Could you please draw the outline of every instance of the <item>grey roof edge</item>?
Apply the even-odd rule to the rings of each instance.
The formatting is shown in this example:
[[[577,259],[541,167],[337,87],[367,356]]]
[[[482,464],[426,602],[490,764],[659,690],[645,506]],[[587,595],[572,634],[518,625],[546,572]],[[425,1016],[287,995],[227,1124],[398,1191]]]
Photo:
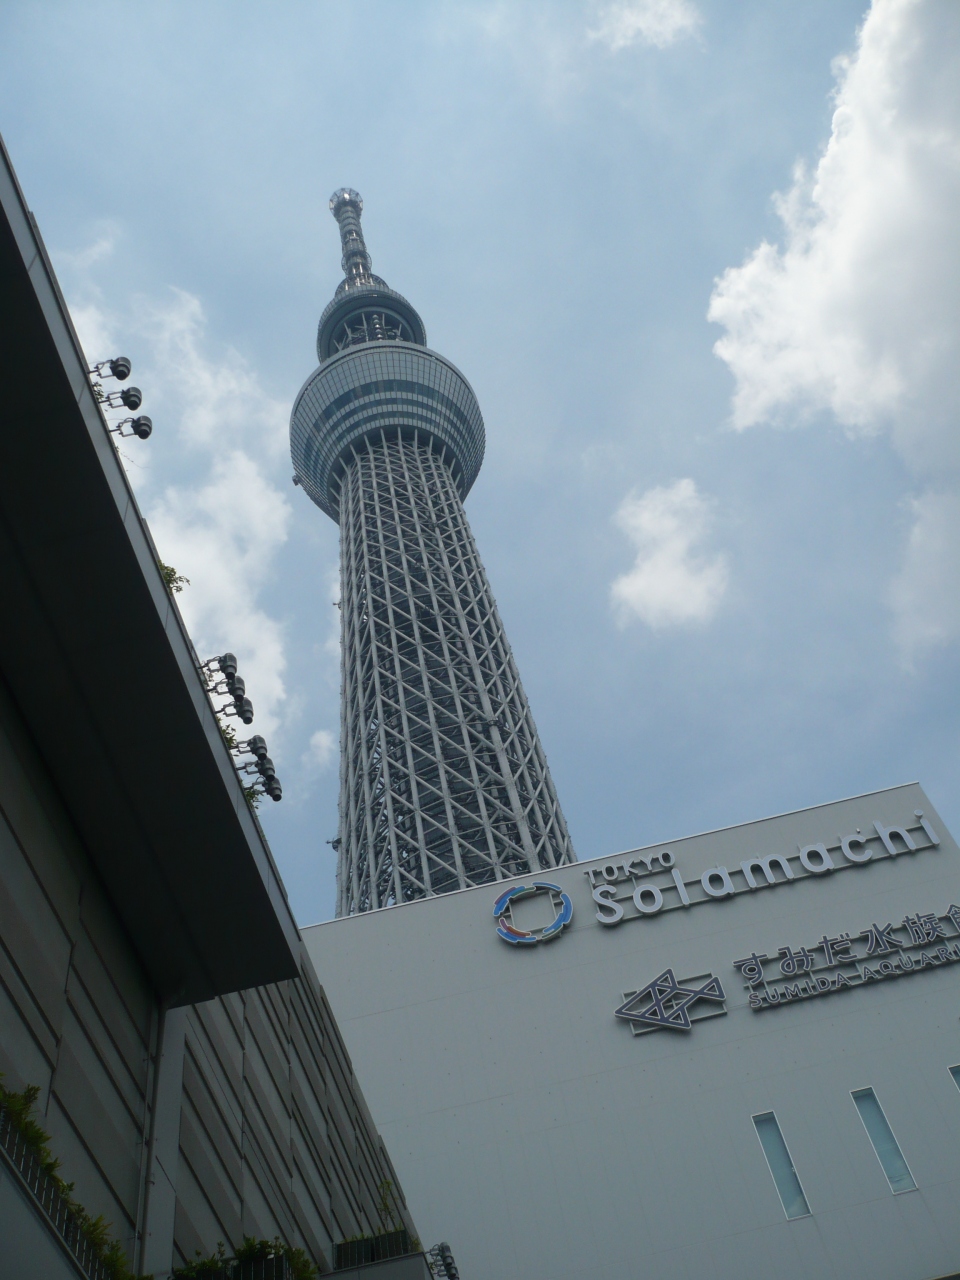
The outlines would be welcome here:
[[[715,828],[710,828],[665,840],[651,842],[645,845],[582,861],[589,862],[604,861],[683,840],[695,839],[737,829],[759,825],[769,822],[846,803],[921,785],[918,781],[909,781],[851,795],[775,813],[742,822],[728,824]]]
[[[761,824],[854,801],[915,787],[923,788],[919,781],[910,781],[771,814],[758,818],[694,832],[664,840],[652,841],[644,845],[587,859],[581,859],[567,865],[583,867],[598,863],[607,863],[613,859],[655,848]],[[394,904],[371,911],[317,922],[302,927],[304,933],[317,928],[359,918],[372,918],[383,912],[415,907],[431,902],[490,889],[507,881],[499,881],[473,886],[404,903]],[[550,868],[512,878],[519,882],[534,877],[542,877],[554,874]]]
[[[93,448],[115,501],[119,515],[205,737],[207,745],[284,938],[289,957],[288,977],[297,972],[300,936],[281,877],[258,818],[247,803],[240,780],[198,671],[199,661],[176,602],[162,579],[154,543],[117,452],[103,412],[92,393],[86,359],[34,215],[29,209],[4,141],[0,136],[0,202],[59,357]]]

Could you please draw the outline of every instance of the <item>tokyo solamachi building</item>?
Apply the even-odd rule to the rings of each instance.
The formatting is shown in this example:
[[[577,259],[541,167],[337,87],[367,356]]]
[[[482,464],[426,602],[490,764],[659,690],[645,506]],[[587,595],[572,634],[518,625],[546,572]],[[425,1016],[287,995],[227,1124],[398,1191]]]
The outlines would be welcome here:
[[[576,862],[549,770],[462,506],[482,462],[484,423],[465,377],[427,346],[422,321],[410,304],[371,272],[356,192],[340,190],[330,203],[341,230],[345,278],[320,322],[319,368],[300,393],[290,427],[298,483],[341,527],[343,676],[338,917],[303,934],[417,1221],[427,1236],[448,1232],[467,1280],[580,1280],[600,1274],[643,1280],[921,1280],[960,1275],[960,850],[916,783],[586,862]]]

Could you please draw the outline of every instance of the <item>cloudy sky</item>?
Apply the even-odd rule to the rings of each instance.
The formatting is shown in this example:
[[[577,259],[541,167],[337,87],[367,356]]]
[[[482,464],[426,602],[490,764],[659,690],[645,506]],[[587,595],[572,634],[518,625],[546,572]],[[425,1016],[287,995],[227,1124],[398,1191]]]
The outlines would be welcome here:
[[[179,599],[201,655],[235,649],[286,791],[262,816],[302,924],[333,914],[338,735],[337,528],[290,483],[288,408],[314,365],[316,320],[340,278],[338,235],[326,199],[341,184],[361,190],[374,269],[418,306],[433,346],[460,366],[476,390],[487,422],[487,462],[466,505],[515,651],[579,856],[590,857],[919,778],[960,835],[960,238],[960,5],[954,0],[661,1],[478,2],[67,3],[6,0],[0,9],[0,128],[50,250],[90,359],[129,354],[155,434],[123,451],[162,557],[192,580]]]

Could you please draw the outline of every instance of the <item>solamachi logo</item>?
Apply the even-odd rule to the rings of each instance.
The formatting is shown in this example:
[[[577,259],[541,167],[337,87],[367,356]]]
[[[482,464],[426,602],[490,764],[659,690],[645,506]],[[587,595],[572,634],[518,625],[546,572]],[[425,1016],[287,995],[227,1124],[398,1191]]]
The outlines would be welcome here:
[[[572,920],[573,908],[571,899],[559,886],[546,882],[535,882],[531,884],[513,886],[500,895],[494,905],[493,914],[497,921],[497,934],[505,941],[513,945],[533,945],[555,939]],[[556,909],[555,919],[548,925],[538,931],[519,930],[508,920],[506,914],[511,903],[521,898],[533,895],[541,892],[549,893]]]

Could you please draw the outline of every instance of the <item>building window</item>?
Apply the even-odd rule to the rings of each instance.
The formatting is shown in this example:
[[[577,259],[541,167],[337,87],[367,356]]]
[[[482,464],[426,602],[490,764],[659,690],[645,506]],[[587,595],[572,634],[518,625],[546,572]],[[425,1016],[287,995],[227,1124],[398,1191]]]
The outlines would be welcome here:
[[[774,1112],[767,1112],[752,1117],[755,1128],[787,1219],[795,1219],[810,1215],[810,1210]]]
[[[894,1135],[872,1088],[854,1090],[851,1095],[892,1191],[898,1193],[916,1189],[916,1185]]]
[[[960,1065],[949,1067],[950,1073],[959,1090],[960,1088]]]

